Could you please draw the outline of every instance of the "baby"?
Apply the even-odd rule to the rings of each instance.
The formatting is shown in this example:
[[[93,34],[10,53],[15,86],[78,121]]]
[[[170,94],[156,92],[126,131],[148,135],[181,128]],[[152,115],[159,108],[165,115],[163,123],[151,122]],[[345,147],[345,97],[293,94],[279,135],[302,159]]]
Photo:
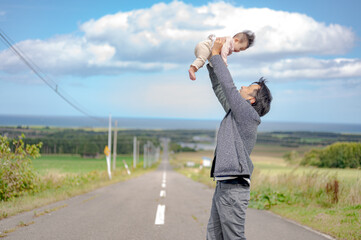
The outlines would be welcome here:
[[[221,53],[222,58],[228,67],[227,60],[227,56],[234,52],[238,52],[243,51],[252,46],[255,38],[254,32],[250,31],[244,31],[238,33],[232,37],[224,37],[226,40],[222,48]],[[188,71],[189,72],[189,76],[191,80],[196,80],[195,72],[205,64],[205,61],[211,57],[211,48],[216,38],[213,34],[208,37],[208,40],[203,41],[198,43],[195,48],[195,53],[196,59],[191,65]]]

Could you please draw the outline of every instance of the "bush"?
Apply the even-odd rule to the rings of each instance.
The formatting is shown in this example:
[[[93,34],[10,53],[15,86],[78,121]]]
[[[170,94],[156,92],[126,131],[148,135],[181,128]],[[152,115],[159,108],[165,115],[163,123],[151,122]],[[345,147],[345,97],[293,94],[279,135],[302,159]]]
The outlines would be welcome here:
[[[320,157],[322,150],[318,149],[313,149],[311,150],[305,154],[300,164],[303,165],[308,165],[315,166],[319,167],[321,165],[320,158]]]
[[[345,167],[354,168],[361,168],[361,143],[351,142],[338,142],[330,145],[323,149],[312,149],[310,152],[306,153],[300,165],[311,165],[319,167],[342,168],[347,168]]]
[[[34,192],[38,191],[39,187],[39,178],[32,166],[31,157],[35,158],[40,156],[39,152],[42,145],[42,143],[35,144],[31,145],[27,144],[25,148],[24,143],[22,139],[26,136],[22,135],[17,139],[14,139],[11,146],[7,138],[0,135],[0,199],[5,201],[12,198],[17,197],[26,192]]]
[[[250,206],[259,209],[269,209],[273,206],[285,203],[290,205],[299,204],[306,206],[312,203],[328,208],[338,203],[347,204],[359,204],[360,202],[359,194],[360,192],[358,184],[352,185],[347,185],[340,182],[336,175],[330,175],[326,173],[320,173],[316,171],[309,171],[305,172],[301,175],[294,172],[290,172],[285,174],[279,174],[272,176],[255,171],[252,177],[251,193]]]
[[[283,159],[287,162],[291,163],[295,163],[297,160],[299,155],[297,151],[293,151],[289,152],[283,155]]]

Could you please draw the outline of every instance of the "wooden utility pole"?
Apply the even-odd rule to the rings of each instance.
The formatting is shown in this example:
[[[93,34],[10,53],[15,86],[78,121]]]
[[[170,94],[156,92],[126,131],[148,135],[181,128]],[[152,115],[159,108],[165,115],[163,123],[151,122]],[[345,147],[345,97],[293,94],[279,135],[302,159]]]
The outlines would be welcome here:
[[[144,146],[143,161],[143,168],[146,168],[147,166],[147,143],[145,143]]]
[[[137,140],[137,147],[136,160],[137,164],[139,162],[139,158],[140,148],[140,141]]]
[[[107,164],[107,168],[109,177],[110,180],[111,178],[111,114],[109,114],[109,121],[108,138],[108,150],[106,152],[109,154],[106,157]]]
[[[135,135],[133,138],[133,166],[134,170],[136,167],[137,161],[136,157],[137,159],[137,138]]]
[[[116,163],[117,147],[117,120],[115,120],[114,133],[113,149],[113,170],[117,169],[116,168]]]

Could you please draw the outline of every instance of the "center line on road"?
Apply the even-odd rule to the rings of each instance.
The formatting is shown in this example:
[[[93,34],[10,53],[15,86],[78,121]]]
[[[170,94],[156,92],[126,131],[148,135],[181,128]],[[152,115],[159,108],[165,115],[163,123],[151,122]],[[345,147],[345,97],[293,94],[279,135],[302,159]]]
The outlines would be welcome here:
[[[165,220],[165,205],[158,204],[155,221],[155,225],[163,225]],[[162,190],[166,188],[166,172],[165,169],[163,173],[162,184],[162,188],[163,188],[160,192],[160,196],[161,198],[165,198],[166,196],[166,191],[164,190]]]
[[[160,195],[160,197],[166,197],[166,193],[165,190],[161,190]]]
[[[155,225],[163,225],[164,223],[165,207],[165,205],[160,205],[159,203],[157,210],[155,222]]]

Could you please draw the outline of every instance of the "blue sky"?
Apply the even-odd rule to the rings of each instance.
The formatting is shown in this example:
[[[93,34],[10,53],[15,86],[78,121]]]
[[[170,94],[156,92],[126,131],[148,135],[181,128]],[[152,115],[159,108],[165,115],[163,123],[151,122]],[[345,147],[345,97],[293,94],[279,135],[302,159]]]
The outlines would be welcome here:
[[[229,68],[237,86],[247,85],[261,77],[267,78],[274,98],[270,113],[264,117],[263,121],[346,123],[361,123],[361,49],[360,40],[361,32],[359,11],[361,3],[355,0],[349,1],[256,1],[90,1],[0,0],[0,27],[16,44],[60,90],[92,115],[99,116],[141,117],[221,119],[224,114],[213,93],[205,68],[200,69],[194,82],[189,80],[187,70],[194,59],[194,45],[212,33],[221,36],[232,35],[245,29],[253,30],[256,34],[256,44],[245,52],[231,54],[228,59]],[[0,114],[35,115],[82,115],[57,95],[28,69],[4,44],[0,41]]]

